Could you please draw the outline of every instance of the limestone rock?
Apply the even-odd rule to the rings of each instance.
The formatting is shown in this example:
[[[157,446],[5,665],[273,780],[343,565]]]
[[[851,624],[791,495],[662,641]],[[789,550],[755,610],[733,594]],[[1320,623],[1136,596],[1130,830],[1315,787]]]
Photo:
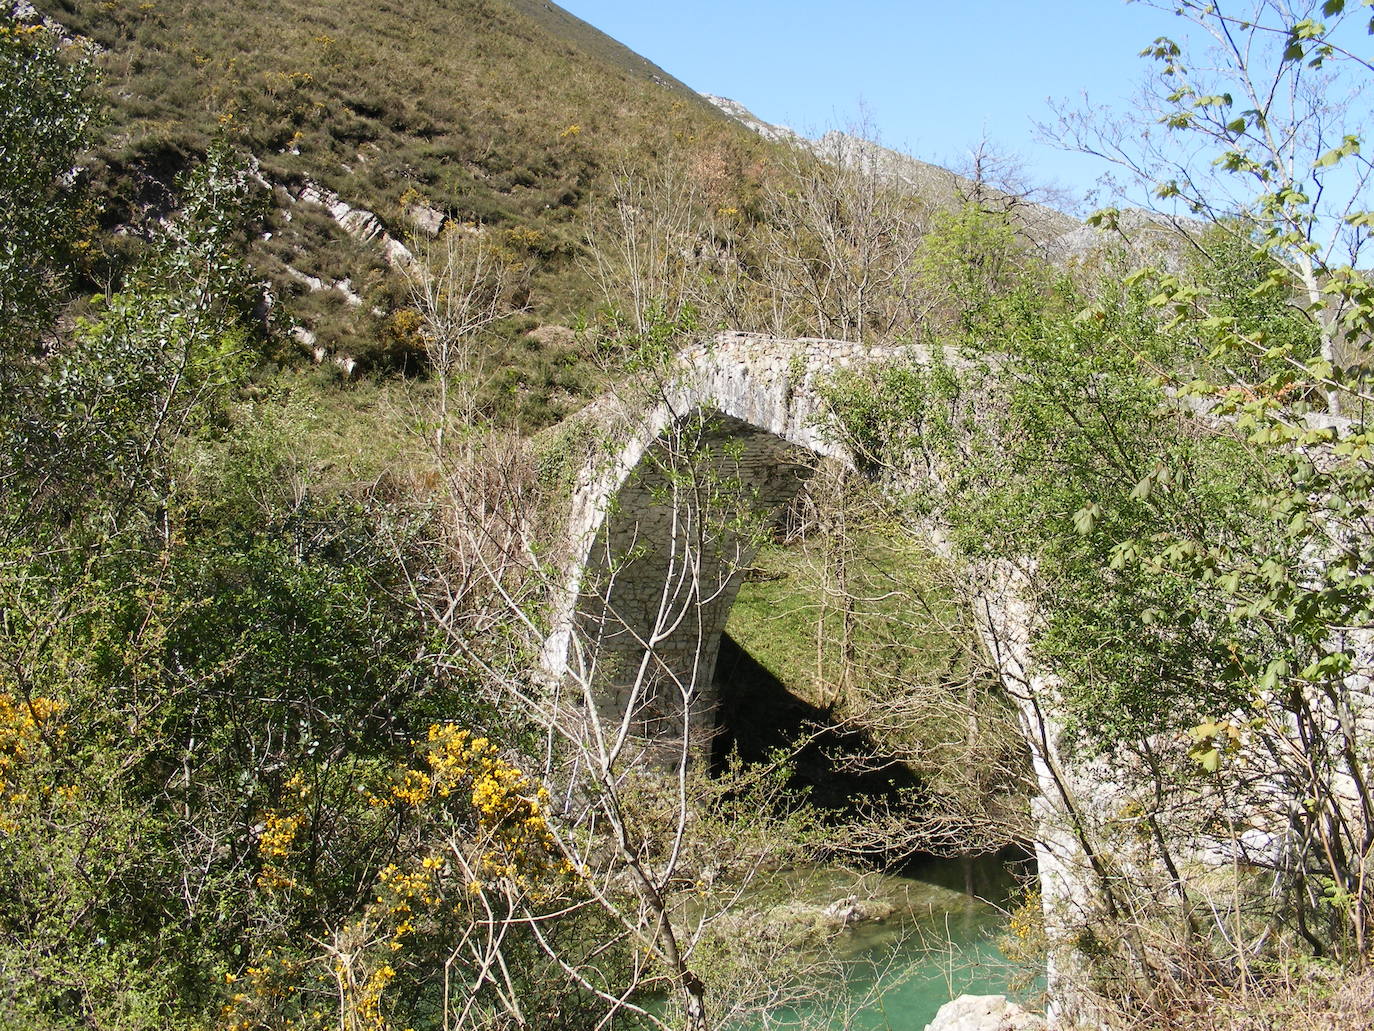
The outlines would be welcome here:
[[[416,230],[432,238],[437,237],[445,224],[446,218],[444,212],[436,208],[420,203],[416,203],[409,206],[406,210],[406,216]]]
[[[391,236],[379,218],[372,212],[365,209],[353,207],[341,199],[337,193],[311,181],[307,182],[290,194],[296,202],[312,204],[322,207],[342,229],[356,239],[366,242],[376,241],[381,247],[385,261],[393,268],[403,268],[413,263],[413,255],[405,246]]]
[[[943,1005],[932,1022],[927,1025],[926,1031],[1044,1031],[1046,1025],[1042,1018],[1000,995],[973,996],[963,995]]]
[[[384,258],[389,266],[396,269],[403,269],[408,267],[415,261],[412,252],[396,239],[386,236],[382,246]]]
[[[727,115],[740,122],[759,135],[772,142],[783,142],[805,147],[808,141],[798,133],[787,127],[768,123],[759,118],[741,104],[731,99],[708,94],[702,94],[707,100]]]
[[[1045,244],[1045,257],[1057,264],[1084,264],[1110,253],[1114,248],[1124,246],[1132,253],[1135,262],[1154,264],[1176,273],[1183,269],[1185,255],[1190,252],[1189,239],[1199,236],[1205,227],[1200,221],[1183,217],[1168,217],[1136,208],[1128,208],[1118,212],[1111,225],[1099,227],[1084,225],[1076,227]]]
[[[41,25],[53,33],[61,42],[62,46],[78,46],[93,54],[103,54],[107,52],[105,48],[90,38],[79,36],[71,32],[61,23],[37,10],[30,0],[14,0],[9,3],[0,3],[0,13],[6,13],[17,22],[24,25]]]
[[[861,922],[881,920],[891,915],[895,908],[891,903],[881,900],[860,899],[856,896],[849,896],[832,902],[822,910],[823,915],[838,924],[845,926]]]

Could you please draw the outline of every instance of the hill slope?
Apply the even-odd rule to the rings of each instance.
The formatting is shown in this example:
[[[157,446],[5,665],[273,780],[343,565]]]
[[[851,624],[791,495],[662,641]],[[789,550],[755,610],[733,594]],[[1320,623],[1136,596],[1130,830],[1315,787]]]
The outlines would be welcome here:
[[[108,134],[89,165],[103,213],[102,253],[87,271],[96,290],[115,285],[142,232],[175,206],[175,179],[221,134],[251,156],[271,198],[261,224],[252,228],[252,264],[270,287],[280,336],[291,343],[282,358],[336,360],[349,371],[418,369],[420,347],[402,268],[449,222],[486,235],[515,270],[506,300],[523,315],[502,322],[492,357],[501,374],[491,397],[526,429],[556,421],[596,387],[564,331],[527,336],[540,323],[567,323],[602,300],[584,268],[590,209],[610,203],[608,174],[624,163],[657,170],[653,178],[694,183],[691,201],[707,216],[677,246],[702,256],[719,251],[728,236],[770,231],[763,196],[786,196],[790,162],[771,160],[795,144],[836,165],[870,166],[930,209],[956,207],[972,195],[972,184],[948,171],[838,133],[812,143],[762,125],[739,106],[702,97],[655,65],[561,8],[541,0],[302,0],[288,7],[259,0],[40,0],[24,8],[95,45],[108,99]],[[1029,237],[1042,241],[1074,227],[1071,219],[1027,203],[1016,210]],[[799,255],[807,246],[797,240],[779,245]],[[740,252],[742,270],[760,257]]]
[[[723,113],[766,140],[786,143],[812,151],[819,159],[853,167],[870,168],[900,188],[923,198],[934,207],[954,209],[974,198],[986,206],[1006,210],[1029,239],[1043,245],[1081,229],[1082,225],[1077,219],[1051,207],[1008,192],[988,183],[981,184],[968,177],[846,132],[831,131],[812,141],[788,127],[766,122],[738,102],[724,97],[707,95],[706,99]]]
[[[685,86],[584,22],[541,0],[432,0],[420,4],[386,0],[305,0],[289,5],[252,0],[107,0],[38,0],[28,18],[52,18],[66,33],[94,42],[109,101],[108,135],[91,166],[103,204],[109,256],[92,278],[114,280],[131,236],[173,206],[173,180],[221,132],[256,159],[275,196],[253,258],[304,341],[384,366],[406,360],[388,333],[388,319],[404,305],[404,289],[375,240],[422,241],[446,219],[486,225],[528,273],[524,304],[541,319],[562,319],[587,306],[592,290],[577,268],[579,217],[598,174],[626,148],[649,154],[657,147],[710,141],[749,146],[746,134]],[[350,224],[338,216],[350,208],[361,212]]]

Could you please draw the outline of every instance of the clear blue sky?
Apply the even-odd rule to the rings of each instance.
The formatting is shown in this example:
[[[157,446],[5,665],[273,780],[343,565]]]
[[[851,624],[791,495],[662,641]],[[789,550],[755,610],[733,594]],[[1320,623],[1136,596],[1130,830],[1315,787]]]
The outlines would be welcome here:
[[[990,0],[932,3],[925,0],[789,0],[701,0],[661,5],[649,0],[560,0],[562,6],[657,64],[698,91],[731,97],[768,121],[791,126],[809,135],[853,122],[862,107],[886,144],[939,164],[955,165],[981,135],[1022,156],[1036,181],[1055,181],[1082,194],[1102,170],[1086,158],[1069,155],[1035,142],[1032,122],[1050,118],[1046,98],[1076,98],[1086,90],[1096,104],[1125,105],[1147,69],[1138,52],[1158,36],[1183,31],[1182,20],[1148,7],[1117,0]]]

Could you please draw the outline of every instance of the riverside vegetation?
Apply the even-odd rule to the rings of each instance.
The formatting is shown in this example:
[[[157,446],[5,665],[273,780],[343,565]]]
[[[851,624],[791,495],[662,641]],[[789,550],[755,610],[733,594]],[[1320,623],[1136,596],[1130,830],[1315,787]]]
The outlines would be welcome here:
[[[1060,780],[1094,921],[1056,943],[1030,904],[1011,921],[1011,943],[1031,968],[1066,948],[1094,1019],[1109,1026],[1362,1027],[1370,1020],[1371,842],[1367,681],[1374,567],[1368,354],[1374,298],[1361,258],[1372,226],[1364,145],[1365,12],[1353,4],[1176,5],[1215,45],[1195,62],[1196,35],[1152,43],[1159,127],[1141,146],[1067,112],[1060,138],[1112,156],[1187,214],[1158,249],[1100,246],[1065,262],[1031,239],[1015,192],[977,179],[959,207],[897,189],[873,166],[759,143],[593,35],[559,36],[543,5],[432,4],[407,31],[387,4],[263,11],[250,61],[223,44],[243,21],[223,7],[63,3],[44,11],[101,52],[8,18],[0,27],[0,1027],[27,1028],[723,1027],[787,1006],[825,1013],[824,934],[740,933],[751,877],[819,857],[977,851],[1034,843],[1033,783],[1016,719],[968,605],[970,578],[999,563],[1017,568],[1041,616],[1034,643],[1078,761],[1107,757],[1142,787],[1103,815]],[[953,347],[961,363],[890,364],[829,383],[830,410],[859,468],[820,468],[780,531],[682,446],[663,477],[695,524],[764,545],[731,632],[822,712],[906,764],[914,790],[823,813],[796,789],[788,752],[706,766],[691,749],[643,763],[632,738],[554,699],[538,673],[579,427],[550,424],[596,389],[650,390],[676,349],[702,331],[725,327]],[[411,237],[414,262],[394,268],[289,192],[309,178],[401,225],[419,205],[449,222]],[[445,104],[422,84],[456,39],[475,48],[467,87],[484,105]],[[285,331],[302,324],[369,366],[364,382],[313,369]],[[1257,784],[1278,810],[1259,846],[1232,817]],[[496,103],[482,84],[543,76],[563,91]],[[289,269],[362,290],[361,305],[303,292]],[[527,342],[522,332],[583,310],[579,331]],[[626,116],[645,126],[642,150],[610,135]],[[348,17],[379,19],[378,42],[342,31]],[[970,404],[987,376],[1004,385],[995,407]],[[1111,209],[1093,217],[1111,236],[1131,219]]]

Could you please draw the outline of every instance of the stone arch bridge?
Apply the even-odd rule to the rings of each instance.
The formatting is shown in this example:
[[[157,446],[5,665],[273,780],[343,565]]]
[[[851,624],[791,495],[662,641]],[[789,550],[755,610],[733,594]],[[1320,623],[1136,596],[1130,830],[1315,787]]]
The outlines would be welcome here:
[[[609,769],[634,741],[628,759],[668,743],[681,756],[706,743],[715,726],[715,667],[721,634],[760,536],[801,489],[818,458],[854,465],[830,422],[818,388],[838,371],[897,360],[929,364],[933,354],[922,347],[881,348],[836,341],[727,333],[689,348],[670,363],[670,372],[632,395],[606,399],[584,411],[581,422],[591,441],[586,462],[570,454],[560,456],[580,467],[570,503],[570,564],[542,659],[562,705],[574,704],[592,731],[583,741],[590,759]],[[1020,718],[1035,777],[1036,858],[1047,922],[1050,927],[1088,926],[1091,909],[1085,859],[1056,798],[1067,781],[1085,798],[1102,798],[1092,771],[1067,774],[1058,743],[1053,684],[1037,672],[1031,656],[1032,613],[1018,568],[1004,563],[969,570],[978,623],[992,659]],[[1049,982],[1064,1006],[1072,959],[1057,954],[1050,962]],[[978,407],[995,399],[996,381],[987,379],[970,402]],[[941,360],[965,372],[973,368],[950,350]]]
[[[585,415],[599,441],[574,486],[570,516],[571,559],[568,578],[544,652],[544,668],[560,682],[582,690],[582,703],[623,742],[629,735],[677,736],[685,726],[699,743],[714,721],[714,668],[724,624],[759,542],[802,488],[820,457],[852,467],[851,457],[830,424],[818,387],[838,371],[906,357],[921,363],[930,356],[922,347],[873,347],[832,340],[779,338],[728,332],[688,348],[670,364],[670,370],[630,397],[605,398]]]

